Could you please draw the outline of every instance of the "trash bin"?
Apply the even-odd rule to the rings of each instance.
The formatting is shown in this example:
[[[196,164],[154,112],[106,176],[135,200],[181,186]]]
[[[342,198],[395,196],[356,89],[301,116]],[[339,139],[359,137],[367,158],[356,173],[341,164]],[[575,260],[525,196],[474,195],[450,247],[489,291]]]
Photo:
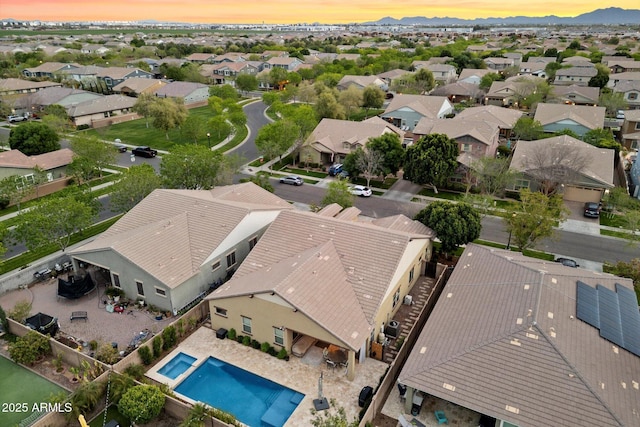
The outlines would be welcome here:
[[[373,388],[369,386],[364,386],[359,394],[358,403],[360,407],[364,407],[369,400],[371,399],[373,392]]]

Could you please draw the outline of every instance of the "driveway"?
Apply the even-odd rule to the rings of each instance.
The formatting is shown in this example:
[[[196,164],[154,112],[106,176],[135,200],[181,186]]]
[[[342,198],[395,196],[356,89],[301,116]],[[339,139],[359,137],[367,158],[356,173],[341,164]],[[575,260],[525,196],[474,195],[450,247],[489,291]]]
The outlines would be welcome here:
[[[565,201],[565,206],[570,210],[570,214],[564,222],[559,225],[559,229],[566,231],[592,235],[600,235],[600,224],[598,218],[588,218],[583,215],[584,207],[584,202]]]

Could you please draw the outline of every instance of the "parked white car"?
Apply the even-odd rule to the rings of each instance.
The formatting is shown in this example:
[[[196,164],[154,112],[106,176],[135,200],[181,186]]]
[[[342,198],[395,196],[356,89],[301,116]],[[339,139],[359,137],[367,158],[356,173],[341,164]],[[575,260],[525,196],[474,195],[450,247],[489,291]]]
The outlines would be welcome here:
[[[365,186],[360,185],[356,185],[352,187],[351,188],[351,194],[358,196],[365,197],[370,197],[372,194],[372,190],[369,188]]]

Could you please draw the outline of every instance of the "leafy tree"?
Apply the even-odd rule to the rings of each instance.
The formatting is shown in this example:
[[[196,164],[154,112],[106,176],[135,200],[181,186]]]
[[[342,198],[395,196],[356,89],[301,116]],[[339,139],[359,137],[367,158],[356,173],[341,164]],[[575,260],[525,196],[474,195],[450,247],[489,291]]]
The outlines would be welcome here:
[[[352,207],[354,202],[354,197],[351,193],[347,180],[336,180],[329,183],[327,190],[321,204],[323,207],[331,204],[336,203],[344,208]]]
[[[32,305],[29,301],[25,300],[21,300],[15,304],[13,308],[8,313],[8,317],[14,320],[19,323],[23,323],[30,314]]]
[[[288,72],[284,68],[278,67],[273,67],[269,72],[269,84],[274,88],[278,90],[282,90],[288,83]]]
[[[516,139],[525,140],[536,140],[541,138],[544,133],[543,127],[540,122],[531,118],[522,116],[518,119],[515,124],[513,128],[513,134]]]
[[[208,128],[213,130],[212,134],[217,136],[217,140],[220,141],[229,136],[233,130],[233,126],[227,121],[225,115],[218,115],[211,118],[207,123]]]
[[[394,92],[412,94],[424,94],[429,92],[435,85],[435,80],[431,71],[430,71],[425,68],[422,68],[414,73],[407,73],[393,80],[391,84],[391,88]]]
[[[419,139],[416,144],[409,146],[406,151],[406,155],[404,163],[404,170],[405,176],[413,182],[421,185],[430,184],[437,193],[437,187],[445,184],[450,176],[454,173],[457,167],[458,145],[456,141],[443,134],[429,134]]]
[[[312,83],[308,81],[304,81],[299,85],[298,94],[298,99],[302,102],[310,104],[314,104],[317,98],[317,93]]]
[[[83,157],[75,156],[72,161],[67,167],[67,174],[73,177],[78,184],[81,185],[94,178],[96,170],[95,165],[90,159]]]
[[[281,156],[292,147],[300,135],[300,129],[295,123],[288,119],[283,119],[269,124],[261,128],[255,140],[255,143],[258,150],[266,159],[271,160],[277,156]]]
[[[370,138],[366,145],[367,149],[380,152],[383,156],[381,166],[381,170],[384,175],[392,174],[394,175],[399,171],[403,164],[405,155],[405,150],[402,146],[400,136],[394,133],[385,133],[378,137]]]
[[[638,304],[640,304],[640,258],[635,258],[627,262],[623,261],[619,261],[613,265],[607,265],[608,269],[607,271],[618,276],[632,279],[634,286],[635,291],[637,296]]]
[[[429,204],[416,215],[415,219],[432,229],[441,243],[442,251],[446,254],[454,251],[461,245],[471,242],[479,237],[481,229],[481,218],[479,213],[470,205],[466,203],[453,203],[446,201],[437,201]]]
[[[360,148],[355,151],[358,153],[355,161],[357,169],[366,180],[368,187],[370,184],[370,180],[375,177],[380,175],[383,169],[384,156],[381,151],[375,150],[365,147],[364,149]]]
[[[533,247],[540,239],[553,236],[556,223],[561,222],[565,219],[569,212],[565,206],[561,195],[555,194],[549,196],[539,192],[532,192],[527,189],[523,189],[520,193],[521,202],[518,209],[509,211],[504,219],[508,230],[513,238],[520,251]]]
[[[137,424],[144,424],[148,423],[157,417],[160,413],[164,405],[165,397],[164,393],[156,386],[148,385],[139,385],[130,388],[124,394],[117,405],[119,411],[133,422]]]
[[[102,141],[96,137],[86,134],[78,134],[73,137],[71,141],[71,148],[76,156],[84,158],[98,170],[101,177],[102,175],[102,170],[109,165],[114,163],[116,159],[116,152],[113,146]]]
[[[207,149],[207,147],[196,145],[177,146],[171,153],[163,156],[160,166],[160,174],[163,183],[166,188],[184,189],[211,189],[217,184],[217,180],[223,161],[223,157],[221,153]]]
[[[139,115],[145,118],[145,123],[147,128],[149,128],[149,120],[152,116],[152,106],[156,98],[152,93],[142,92],[138,97],[136,102],[132,108],[133,111]]]
[[[368,85],[370,86],[365,87],[362,94],[362,106],[367,110],[367,114],[370,109],[379,109],[384,105],[385,95],[384,91],[377,86],[373,85]]]
[[[34,182],[30,181],[19,175],[13,175],[0,180],[0,193],[2,196],[3,202],[7,205],[17,205],[19,213],[21,210],[21,202],[35,191],[35,187]]]
[[[222,85],[214,85],[209,88],[209,92],[210,96],[218,97],[224,100],[230,100],[236,102],[239,98],[237,90],[232,86],[228,84]]]
[[[244,74],[244,73],[237,76],[235,83],[238,89],[244,92],[257,91],[259,84],[258,79],[254,75],[248,74]]]
[[[256,175],[252,176],[245,181],[252,182],[257,185],[270,192],[273,193],[275,190],[269,179],[266,175],[262,174],[258,175]]]
[[[479,84],[479,88],[483,90],[489,90],[494,81],[498,81],[504,79],[501,75],[497,73],[492,72],[484,75],[481,79]]]
[[[343,106],[339,104],[335,96],[332,91],[325,90],[319,95],[314,107],[318,119],[326,118],[341,119],[345,119],[346,117],[345,110]]]
[[[56,116],[60,118],[65,120],[69,120],[69,117],[65,107],[61,105],[57,104],[53,104],[46,106],[43,111],[46,116],[53,115],[51,116]]]
[[[81,414],[85,414],[92,411],[98,403],[104,392],[105,386],[104,382],[92,381],[88,382],[83,382],[73,394],[70,399],[72,406],[72,413],[75,419]]]
[[[20,151],[24,154],[28,156],[36,155],[58,150],[60,149],[59,137],[55,131],[43,123],[37,122],[25,122],[16,127],[12,128],[9,138],[9,144],[11,149],[15,149]]]
[[[598,101],[599,106],[605,107],[607,115],[611,117],[615,117],[618,110],[626,109],[628,105],[624,98],[624,94],[620,92],[602,91]]]
[[[123,175],[121,179],[113,185],[111,196],[111,209],[116,212],[127,212],[135,206],[154,190],[161,186],[161,180],[151,165],[147,164],[131,166]]]
[[[265,105],[270,106],[280,99],[280,94],[276,92],[264,92],[262,96],[262,101]]]
[[[600,128],[596,128],[588,131],[582,137],[583,141],[588,143],[597,147],[603,148],[614,149],[616,152],[616,157],[622,147],[621,144],[616,141],[612,131],[609,128],[605,129]]]
[[[606,86],[609,80],[609,68],[603,64],[599,63],[596,66],[597,74],[588,81],[588,86],[593,87],[598,87],[602,89]]]
[[[17,216],[17,222],[13,234],[17,240],[24,242],[27,248],[32,251],[53,243],[64,251],[69,244],[72,234],[82,230],[92,224],[96,214],[91,206],[71,195],[63,197],[53,198],[42,201],[27,211],[24,211]]]
[[[547,76],[547,80],[551,82],[555,79],[556,72],[560,69],[563,68],[562,64],[561,64],[557,62],[549,62],[545,67],[545,72]]]
[[[347,117],[350,117],[352,110],[359,107],[362,103],[363,97],[362,90],[354,85],[350,85],[347,89],[340,92],[338,99],[340,104],[344,107]]]
[[[477,186],[483,194],[494,196],[500,195],[508,186],[515,181],[517,174],[509,168],[510,162],[510,158],[500,158],[482,157],[474,162],[471,167],[471,174],[475,181]]]
[[[189,115],[186,119],[182,125],[180,129],[181,133],[188,139],[192,140],[196,145],[199,140],[206,138],[206,126],[205,119],[199,116],[193,115]]]
[[[169,136],[168,132],[173,129],[182,125],[188,116],[188,113],[182,101],[177,99],[167,98],[156,98],[150,107],[150,113],[153,118],[153,126],[165,132],[166,139],[168,140]]]

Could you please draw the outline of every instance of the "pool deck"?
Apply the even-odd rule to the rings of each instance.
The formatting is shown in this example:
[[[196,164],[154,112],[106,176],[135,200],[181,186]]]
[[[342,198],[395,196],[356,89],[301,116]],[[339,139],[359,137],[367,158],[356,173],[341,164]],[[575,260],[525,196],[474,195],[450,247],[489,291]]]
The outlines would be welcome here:
[[[344,368],[328,369],[321,358],[299,358],[292,355],[289,361],[280,360],[253,348],[228,339],[216,339],[215,331],[207,327],[201,327],[149,370],[146,375],[153,380],[164,383],[173,388],[177,385],[210,356],[214,357],[304,394],[304,399],[290,417],[285,425],[287,427],[310,425],[314,417],[311,412],[313,408],[313,400],[318,398],[318,384],[319,376],[323,371],[323,396],[330,400],[335,399],[338,405],[344,407],[349,420],[356,418],[361,408],[358,405],[358,396],[362,388],[367,385],[376,388],[388,365],[380,361],[368,358],[361,364],[356,362],[354,382],[347,380]],[[193,366],[173,380],[158,373],[161,368],[181,352],[197,358]]]

